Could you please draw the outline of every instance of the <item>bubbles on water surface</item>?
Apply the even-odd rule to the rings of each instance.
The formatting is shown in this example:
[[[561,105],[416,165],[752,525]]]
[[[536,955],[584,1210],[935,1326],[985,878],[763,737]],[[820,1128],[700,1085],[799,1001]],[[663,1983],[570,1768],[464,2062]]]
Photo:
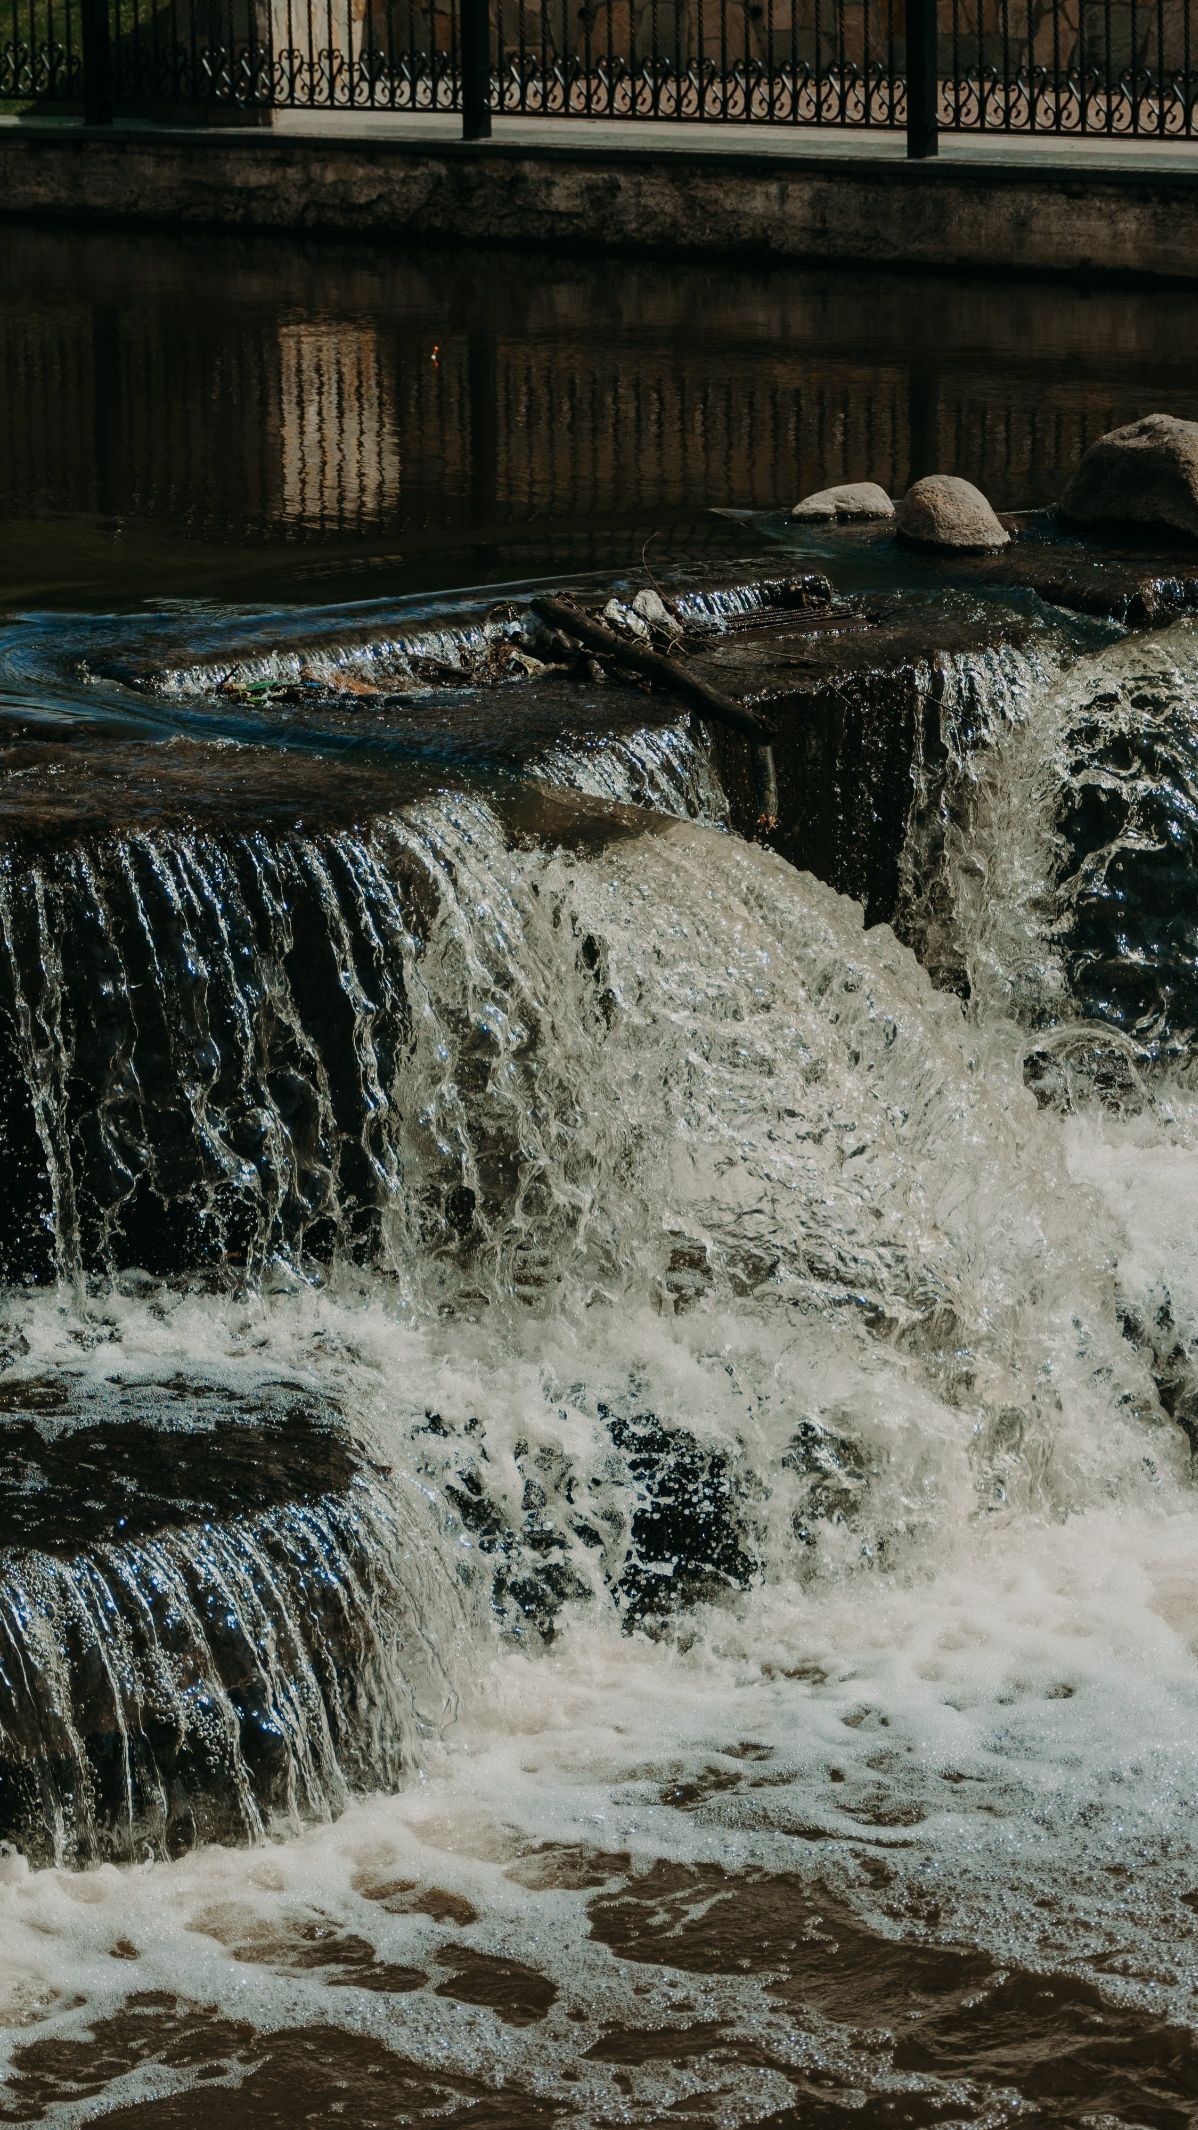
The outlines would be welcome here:
[[[759,1594],[745,1610],[698,1616],[691,1647],[611,1637],[596,1620],[544,1655],[507,1657],[445,1748],[427,1752],[422,1785],[352,1807],[334,1827],[250,1855],[206,1850],[146,1873],[31,1874],[13,1865],[0,1894],[14,1967],[40,1977],[43,2012],[31,2029],[28,1999],[4,1998],[12,2103],[29,2109],[137,2105],[148,2122],[174,2091],[190,2123],[198,2064],[229,2080],[231,2112],[342,2101],[364,2122],[386,2104],[419,2122],[472,2100],[486,2122],[558,2114],[583,2124],[677,2116],[751,2125],[821,2102],[835,2121],[867,2097],[902,2120],[1017,2121],[1030,2104],[1060,2122],[1081,2122],[1086,2104],[1135,2123],[1147,2089],[1162,2123],[1183,2122],[1195,2071],[1184,2019],[1194,1982],[1193,1663],[1184,1628],[1193,1592],[1191,1531],[1120,1515],[969,1549],[951,1569],[890,1593]]]
[[[10,982],[34,1083],[49,1262],[78,1273],[81,1236],[113,1251],[102,1287],[11,1299],[10,1372],[36,1382],[84,1351],[97,1378],[161,1382],[164,1359],[316,1383],[350,1424],[356,1455],[426,1515],[453,1575],[427,1583],[423,1619],[461,1713],[410,1739],[411,1779],[299,1837],[81,1875],[4,1862],[1,1994],[9,2076],[0,2114],[193,2123],[209,2076],[234,2122],[339,2104],[357,2120],[761,2123],[1095,2121],[1182,2123],[1192,2093],[1194,1665],[1186,1439],[1158,1403],[1152,1340],[1126,1336],[1129,1291],[1154,1293],[1153,1208],[1135,1190],[1154,1124],[1109,1115],[1101,1138],[1035,1101],[1017,1029],[934,988],[893,934],[781,862],[694,821],[629,820],[621,771],[602,759],[569,772],[594,798],[548,835],[481,794],[424,800],[367,831],[144,851],[137,864],[176,868],[157,899],[113,896],[129,848],[110,843],[78,860],[96,924],[35,926],[38,887],[11,880]],[[159,1200],[211,1235],[205,1292],[120,1271],[134,1196],[173,1174]],[[108,1019],[82,1025],[70,955],[98,956]],[[187,1060],[189,1099],[164,1116],[175,1068],[144,1070],[152,1009],[163,1059]],[[1020,740],[1019,704],[994,729]]]

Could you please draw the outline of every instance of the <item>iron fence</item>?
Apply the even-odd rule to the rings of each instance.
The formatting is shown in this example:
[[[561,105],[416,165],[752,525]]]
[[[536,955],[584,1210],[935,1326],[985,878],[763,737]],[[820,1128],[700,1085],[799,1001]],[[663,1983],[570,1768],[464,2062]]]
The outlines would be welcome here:
[[[1198,96],[1198,60],[1190,0],[994,0],[974,6],[966,0],[940,0],[938,120],[944,129],[1103,136],[1193,137]]]
[[[436,6],[435,0],[387,0],[360,13],[353,0],[273,0],[266,7],[244,0],[109,0],[113,29],[112,94],[118,109],[206,102],[220,112],[313,109],[452,110],[460,108],[460,60],[457,8]]]
[[[492,108],[497,114],[746,123],[900,127],[906,123],[905,28],[901,0],[774,0],[730,6],[727,0],[624,0],[532,0],[495,0],[492,16],[494,51]]]
[[[0,0],[0,102],[28,108],[83,109],[99,123],[116,113],[167,118],[205,117],[234,122],[284,109],[335,110],[452,111],[461,109],[461,59],[457,0],[339,0]]]
[[[1197,0],[491,0],[487,30],[491,43],[490,114],[901,129],[917,132],[916,153],[933,152],[937,130],[1192,138],[1198,101],[1198,44],[1193,17]]]
[[[96,122],[120,113],[249,121],[277,110],[458,112],[468,137],[479,137],[505,116],[906,130],[912,154],[935,153],[937,130],[1124,137],[1193,138],[1198,91],[1192,0],[0,0],[0,103],[23,109],[79,109]]]
[[[0,102],[70,107],[83,101],[83,69],[81,0],[0,0]]]

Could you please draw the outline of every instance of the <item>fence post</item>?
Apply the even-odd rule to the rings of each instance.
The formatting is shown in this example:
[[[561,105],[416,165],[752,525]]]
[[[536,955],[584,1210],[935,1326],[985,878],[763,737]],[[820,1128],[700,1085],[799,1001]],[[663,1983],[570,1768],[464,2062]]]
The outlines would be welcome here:
[[[463,140],[489,139],[491,133],[490,93],[491,89],[490,0],[460,0],[460,48]]]
[[[83,67],[84,123],[90,126],[111,124],[113,115],[111,38],[110,33],[109,0],[81,0],[81,34]]]
[[[907,155],[912,159],[923,159],[936,156],[938,149],[938,109],[939,73],[937,0],[906,0]]]

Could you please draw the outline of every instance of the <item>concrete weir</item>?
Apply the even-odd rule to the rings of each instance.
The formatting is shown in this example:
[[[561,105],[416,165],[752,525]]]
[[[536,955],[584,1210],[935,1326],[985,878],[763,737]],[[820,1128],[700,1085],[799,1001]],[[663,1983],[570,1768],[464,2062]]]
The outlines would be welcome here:
[[[86,131],[74,122],[0,122],[0,201],[6,214],[372,235],[421,240],[742,257],[1173,282],[1198,281],[1198,152],[1182,143],[947,138],[936,162],[907,163],[901,136],[798,134],[743,128],[499,120],[490,142],[463,143],[453,117],[281,114],[274,128],[131,127]]]

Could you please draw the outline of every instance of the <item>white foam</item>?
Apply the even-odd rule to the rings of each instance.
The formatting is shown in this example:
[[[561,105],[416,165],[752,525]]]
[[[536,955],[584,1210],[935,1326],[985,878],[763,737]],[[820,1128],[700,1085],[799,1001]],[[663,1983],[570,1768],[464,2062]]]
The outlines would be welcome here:
[[[589,1620],[547,1655],[507,1654],[415,1789],[356,1805],[335,1825],[251,1854],[216,1850],[141,1869],[30,1873],[15,1859],[3,1872],[3,2019],[10,2048],[29,2038],[30,2022],[67,2037],[120,2007],[132,1991],[163,1990],[269,2031],[315,2022],[387,2038],[412,2060],[498,2081],[511,2076],[587,2114],[621,2104],[611,2069],[586,2054],[606,2031],[716,2021],[791,2065],[826,2057],[832,2041],[818,2012],[781,2011],[757,1977],[628,1966],[589,1934],[586,1894],[555,1885],[549,1844],[610,1856],[610,1891],[661,1863],[794,1875],[819,1899],[848,1903],[876,1933],[925,1936],[929,1912],[998,1959],[1092,1973],[1104,1989],[1185,2018],[1198,1973],[1193,1912],[1183,1902],[1198,1877],[1190,1811],[1196,1768],[1194,1517],[1095,1513],[1069,1522],[989,1535],[932,1576],[819,1594],[781,1587],[707,1620],[689,1647],[621,1636],[610,1621]],[[388,2002],[337,1970],[337,1934],[366,1941],[378,1959],[443,1977],[437,1954],[464,1945],[546,1975],[560,1993],[543,2022],[515,2033],[490,2012],[419,1991]],[[845,2073],[878,2078],[878,2048],[852,2032],[834,2038]],[[293,1965],[313,1926],[328,1933],[332,1957],[325,1973]],[[641,2106],[687,2091],[649,2065],[635,2080]],[[767,2110],[759,2090],[726,2120],[751,2122]],[[411,1890],[390,1913],[377,1896],[396,1883]],[[670,1801],[716,1775],[698,1806]],[[688,2072],[697,2091],[716,2074],[700,2060]],[[412,1903],[439,1894],[441,1921]]]
[[[583,850],[509,847],[490,808],[476,802],[433,806],[408,825],[443,896],[409,969],[412,1027],[387,1269],[245,1298],[126,1290],[8,1298],[9,1342],[23,1371],[188,1369],[287,1375],[320,1386],[451,1535],[472,1606],[446,1614],[443,1662],[459,1686],[460,1711],[401,1793],[357,1802],[336,1824],[258,1847],[71,1875],[5,1860],[0,1887],[0,1992],[10,2054],[31,2030],[70,2038],[138,1993],[162,1988],[268,2031],[299,2021],[383,2036],[415,2061],[527,2084],[587,2121],[632,2119],[708,2089],[705,2059],[623,2073],[589,2052],[608,2027],[717,2020],[785,2065],[837,2062],[845,2079],[886,2084],[876,2042],[772,1998],[761,1976],[628,1965],[590,1931],[586,1892],[553,1882],[546,1842],[621,1856],[612,1880],[665,1863],[793,1874],[885,1935],[944,1935],[1032,1965],[1059,1963],[1184,2017],[1195,1982],[1191,1805],[1198,1768],[1195,1521],[1184,1440],[1159,1408],[1145,1353],[1122,1336],[1119,1310],[1168,1289],[1188,1323],[1198,1299],[1183,1211],[1191,1140],[1161,1116],[1104,1132],[1039,1111],[1022,1083],[1022,1040],[1003,1021],[971,1025],[884,927],[776,860],[684,820]],[[624,1633],[612,1590],[627,1560],[635,1496],[601,1406],[654,1421],[728,1460],[752,1572],[718,1604],[688,1606],[658,1637]],[[465,1453],[479,1460],[488,1496],[518,1534],[531,1474],[578,1585],[548,1649],[502,1643],[486,1613],[493,1559],[469,1525],[453,1531],[453,1491]],[[559,1993],[541,2021],[515,2032],[491,2011],[421,1990],[388,1999],[337,1971],[338,1934],[437,1980],[455,1943],[535,1969]],[[478,1190],[478,1249],[428,1269],[420,1189],[449,1162]],[[788,2100],[786,2079],[766,2071],[722,2103],[721,2121],[749,2123]],[[167,2088],[166,2074],[141,2072],[111,2087],[104,2105]],[[326,1969],[297,1964],[306,1926],[330,1932]],[[389,1908],[379,1886],[412,1881]]]

